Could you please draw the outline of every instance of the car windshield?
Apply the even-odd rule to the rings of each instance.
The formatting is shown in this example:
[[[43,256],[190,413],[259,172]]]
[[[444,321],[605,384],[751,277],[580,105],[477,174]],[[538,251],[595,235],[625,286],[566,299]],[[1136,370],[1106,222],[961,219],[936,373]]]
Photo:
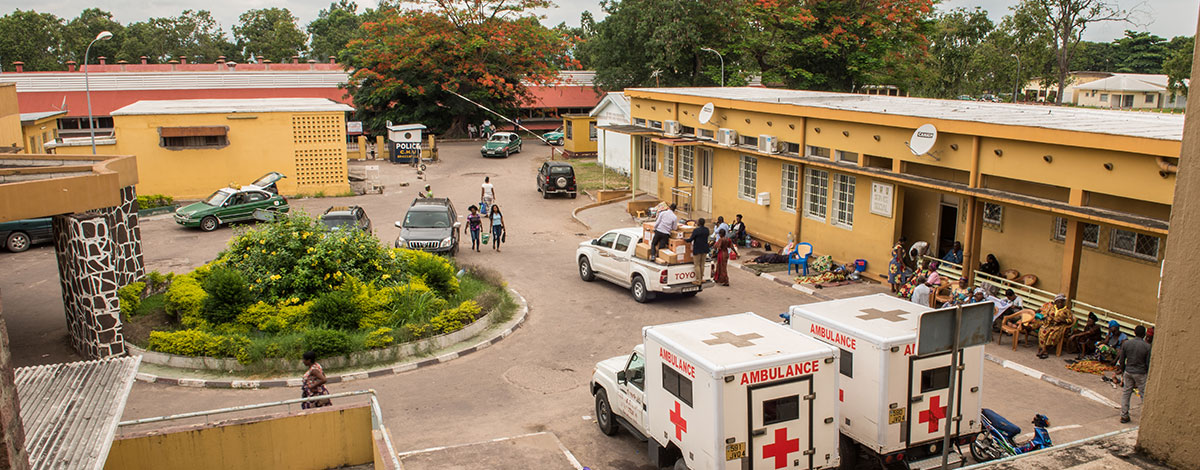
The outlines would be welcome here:
[[[507,135],[501,135],[497,134],[489,138],[490,143],[491,142],[496,142],[505,143],[509,141],[509,139]]]
[[[346,215],[338,215],[336,216],[326,216],[322,217],[321,222],[327,227],[332,228],[344,225],[354,225],[356,222],[353,217]]]
[[[225,190],[218,190],[204,200],[204,203],[213,206],[221,206],[231,193]]]
[[[265,175],[252,183],[252,185],[262,187],[269,185],[275,177],[274,173],[270,173]]]
[[[406,228],[445,228],[450,226],[448,214],[444,212],[430,211],[409,211],[406,216],[403,226]]]
[[[566,166],[553,166],[549,168],[551,174],[560,175],[568,175],[572,173],[572,167]]]

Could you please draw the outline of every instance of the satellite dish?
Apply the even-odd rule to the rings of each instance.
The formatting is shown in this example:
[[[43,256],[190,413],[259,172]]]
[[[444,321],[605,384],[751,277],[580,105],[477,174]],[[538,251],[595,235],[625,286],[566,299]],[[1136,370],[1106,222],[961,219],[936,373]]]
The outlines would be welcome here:
[[[909,147],[913,154],[918,156],[926,154],[932,149],[936,142],[937,136],[937,129],[931,124],[924,124],[914,131],[909,143]]]
[[[698,115],[698,119],[701,124],[708,124],[712,117],[714,112],[714,106],[711,102],[705,104],[700,111]]]

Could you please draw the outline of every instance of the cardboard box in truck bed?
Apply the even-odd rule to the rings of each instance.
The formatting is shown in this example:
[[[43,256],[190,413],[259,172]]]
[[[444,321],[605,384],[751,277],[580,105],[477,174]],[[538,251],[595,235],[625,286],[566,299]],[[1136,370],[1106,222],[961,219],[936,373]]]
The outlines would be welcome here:
[[[841,432],[874,453],[910,461],[940,453],[947,418],[963,417],[952,429],[952,435],[968,442],[979,431],[982,391],[983,346],[966,347],[959,359],[962,369],[956,379],[954,410],[947,410],[948,380],[951,372],[949,352],[922,357],[916,355],[920,315],[934,309],[885,294],[866,296],[794,306],[790,310],[792,328],[840,349]]]

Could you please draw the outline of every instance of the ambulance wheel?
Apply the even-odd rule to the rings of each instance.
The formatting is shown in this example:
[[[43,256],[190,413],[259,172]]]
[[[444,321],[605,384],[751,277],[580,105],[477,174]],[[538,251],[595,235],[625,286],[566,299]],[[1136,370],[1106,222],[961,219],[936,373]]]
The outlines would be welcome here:
[[[652,294],[648,290],[644,279],[640,276],[635,276],[632,283],[630,290],[633,297],[637,302],[642,303],[649,302],[653,298]]]
[[[601,388],[596,395],[596,415],[598,425],[603,434],[610,436],[615,435],[618,431],[618,425],[612,412],[605,389]]]
[[[840,461],[839,470],[853,470],[858,467],[860,458],[859,449],[858,445],[850,438],[844,435],[839,434],[839,449]]]
[[[684,458],[680,457],[675,463],[672,470],[689,470],[689,469]]]
[[[586,282],[592,282],[595,278],[594,273],[587,258],[581,256],[579,263],[579,271],[581,279]]]

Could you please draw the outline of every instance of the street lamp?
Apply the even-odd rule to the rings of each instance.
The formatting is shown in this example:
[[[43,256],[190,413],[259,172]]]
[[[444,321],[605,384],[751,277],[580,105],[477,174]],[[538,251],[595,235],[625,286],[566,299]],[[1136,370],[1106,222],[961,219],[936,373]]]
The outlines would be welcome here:
[[[1015,54],[1011,54],[1009,55],[1017,60],[1017,72],[1014,87],[1013,102],[1016,103],[1020,82],[1020,71],[1021,69],[1019,56]]]
[[[725,87],[725,69],[723,59],[723,57],[721,53],[711,48],[704,47],[700,50],[710,52],[717,54],[720,60],[721,68],[721,87]]]
[[[92,107],[90,97],[90,87],[88,79],[88,57],[90,53],[90,48],[95,42],[109,39],[114,35],[108,31],[102,31],[97,35],[95,39],[91,41],[85,50],[85,58],[83,68],[85,79],[85,93],[87,101],[87,105],[91,146],[93,155],[97,154],[96,150],[94,124],[95,125],[92,114]]]

